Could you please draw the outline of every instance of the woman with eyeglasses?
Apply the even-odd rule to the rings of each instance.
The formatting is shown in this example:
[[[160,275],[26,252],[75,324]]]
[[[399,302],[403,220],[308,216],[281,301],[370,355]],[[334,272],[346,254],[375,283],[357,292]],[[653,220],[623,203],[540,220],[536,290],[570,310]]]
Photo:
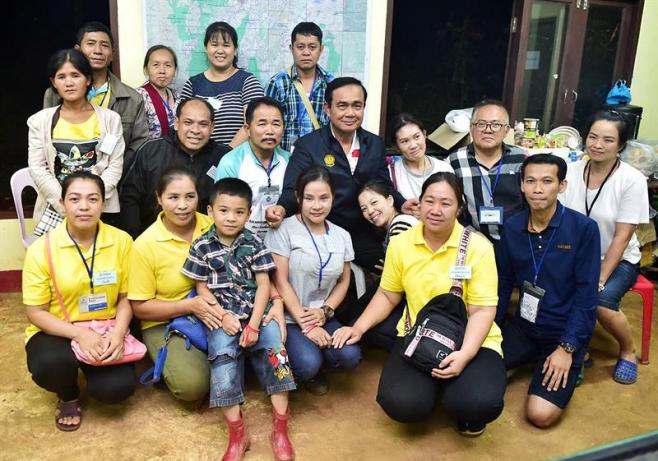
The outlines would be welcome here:
[[[649,207],[646,179],[642,173],[620,159],[619,154],[625,147],[629,134],[629,127],[625,118],[617,112],[608,110],[595,113],[590,120],[585,143],[585,152],[590,159],[569,164],[567,176],[568,188],[560,199],[564,205],[588,216],[597,222],[601,236],[601,250],[602,260],[599,281],[599,303],[597,314],[600,323],[619,343],[619,357],[613,372],[613,380],[623,384],[633,384],[637,379],[638,371],[633,338],[627,318],[620,310],[621,297],[635,284],[639,271],[639,263],[641,256],[640,246],[634,231],[638,224],[649,222]]]

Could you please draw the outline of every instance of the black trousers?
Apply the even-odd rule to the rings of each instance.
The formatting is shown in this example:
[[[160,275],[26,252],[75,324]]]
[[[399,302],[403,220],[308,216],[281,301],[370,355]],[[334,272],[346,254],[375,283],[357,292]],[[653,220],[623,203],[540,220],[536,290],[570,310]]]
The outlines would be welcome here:
[[[392,351],[383,368],[378,390],[377,401],[388,416],[399,422],[407,423],[421,421],[430,417],[436,405],[439,394],[441,394],[441,403],[448,413],[458,421],[474,424],[488,423],[494,420],[501,414],[504,404],[503,400],[506,384],[506,373],[502,357],[496,352],[487,348],[481,348],[475,357],[467,365],[458,377],[446,380],[439,380],[415,368],[402,357],[403,339],[399,338],[395,341]]]
[[[133,394],[135,386],[135,378],[134,363],[105,366],[94,366],[82,363],[77,360],[71,348],[70,339],[50,335],[40,332],[31,337],[26,345],[27,365],[33,380],[37,385],[51,392],[55,392],[60,400],[66,401],[75,400],[79,396],[78,379],[78,369],[82,370],[87,380],[87,391],[90,396],[105,403],[119,403]]]

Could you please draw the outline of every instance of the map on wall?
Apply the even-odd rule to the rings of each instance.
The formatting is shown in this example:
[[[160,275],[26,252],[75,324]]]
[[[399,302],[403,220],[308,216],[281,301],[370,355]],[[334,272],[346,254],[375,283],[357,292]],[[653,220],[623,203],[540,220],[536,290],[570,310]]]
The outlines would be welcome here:
[[[174,86],[179,89],[188,77],[202,72],[208,67],[203,45],[205,29],[213,21],[225,21],[235,28],[239,36],[238,57],[238,66],[253,73],[265,87],[272,75],[292,65],[292,59],[289,49],[291,31],[298,22],[311,21],[317,23],[323,31],[324,51],[319,64],[338,76],[353,76],[363,81],[365,77],[366,29],[368,0],[144,0],[145,42],[147,48],[156,44],[164,44],[172,47],[177,54],[179,66]]]

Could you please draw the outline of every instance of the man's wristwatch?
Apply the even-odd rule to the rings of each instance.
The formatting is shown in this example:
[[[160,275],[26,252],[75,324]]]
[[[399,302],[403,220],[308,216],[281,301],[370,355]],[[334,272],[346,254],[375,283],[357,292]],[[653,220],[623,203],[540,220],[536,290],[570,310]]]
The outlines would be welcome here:
[[[573,345],[567,342],[560,342],[559,345],[564,351],[570,354],[572,354],[576,349],[577,348]]]
[[[325,305],[322,306],[322,309],[324,313],[326,321],[327,321],[331,320],[334,316],[334,309],[330,306],[325,304]]]

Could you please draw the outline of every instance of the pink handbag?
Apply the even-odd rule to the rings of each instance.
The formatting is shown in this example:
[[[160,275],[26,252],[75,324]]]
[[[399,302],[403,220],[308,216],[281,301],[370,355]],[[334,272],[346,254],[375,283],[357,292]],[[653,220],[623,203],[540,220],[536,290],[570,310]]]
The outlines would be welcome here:
[[[128,331],[124,337],[124,351],[122,356],[111,362],[99,362],[91,360],[82,350],[78,342],[71,339],[71,347],[77,359],[82,362],[90,365],[99,366],[104,366],[121,364],[140,360],[147,352],[146,346],[138,340]],[[56,281],[55,273],[50,250],[50,233],[46,233],[45,239],[47,259],[49,270],[53,283],[56,296],[63,314],[67,322],[75,324],[77,326],[89,329],[103,336],[109,335],[116,325],[116,319],[96,320],[75,322],[71,322],[68,312],[64,303]]]

